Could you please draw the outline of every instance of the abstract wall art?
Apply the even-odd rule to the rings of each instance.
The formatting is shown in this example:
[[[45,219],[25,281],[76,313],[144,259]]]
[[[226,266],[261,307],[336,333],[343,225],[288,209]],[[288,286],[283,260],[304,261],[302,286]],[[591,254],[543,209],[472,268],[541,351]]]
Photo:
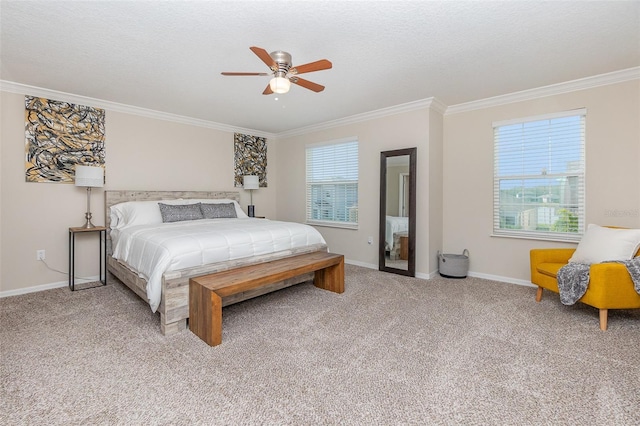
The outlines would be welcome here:
[[[266,138],[236,133],[234,135],[234,171],[235,169],[234,184],[235,187],[243,187],[243,175],[257,175],[259,178],[259,187],[267,187],[267,145]]]
[[[66,102],[30,96],[25,96],[25,165],[27,182],[51,182],[74,183],[75,165],[86,165],[105,166],[105,110]]]

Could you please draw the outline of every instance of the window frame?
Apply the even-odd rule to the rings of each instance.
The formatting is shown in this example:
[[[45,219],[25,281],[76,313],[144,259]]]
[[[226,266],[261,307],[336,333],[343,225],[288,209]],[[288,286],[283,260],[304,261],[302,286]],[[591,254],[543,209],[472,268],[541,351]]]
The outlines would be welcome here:
[[[359,147],[359,141],[357,137],[350,137],[340,139],[306,145],[305,150],[305,223],[310,225],[349,229],[359,229],[358,215],[359,183],[360,176],[359,171],[360,154]],[[355,180],[350,179],[338,180],[310,180],[310,151],[323,147],[344,145],[356,143],[356,158],[358,171]],[[327,220],[313,218],[313,202],[312,195],[314,186],[324,185],[329,186],[346,186],[355,184],[356,203],[355,208],[355,221],[348,221],[331,219]],[[354,211],[349,212],[349,207],[345,207],[345,217],[349,217]],[[350,190],[345,187],[345,192]]]
[[[586,123],[587,111],[585,107],[561,112],[496,122],[492,124],[494,134],[493,141],[494,145],[493,162],[493,193],[492,236],[553,241],[579,241],[584,233],[586,216]],[[511,147],[515,146],[517,139],[521,145],[524,139],[533,137],[536,131],[524,133],[525,125],[549,121],[548,127],[552,128],[551,120],[575,117],[580,119],[577,129],[580,133],[579,145],[574,153],[578,157],[576,169],[572,170],[568,168],[561,172],[555,171],[547,172],[547,168],[543,167],[539,175],[522,172],[513,174],[502,174],[499,169],[500,152],[499,139],[499,131],[507,126],[523,125],[523,135],[513,138]],[[572,224],[577,225],[577,231],[558,231],[552,230],[553,224],[548,223],[549,229],[512,229],[502,227],[502,208],[506,204],[501,199],[501,182],[512,180],[521,180],[524,188],[526,188],[525,181],[546,180],[564,179],[568,185],[577,185],[577,189],[569,195],[576,198],[575,202],[566,202],[548,203],[556,205],[544,206],[547,202],[531,202],[526,204],[536,205],[536,217],[540,211],[540,207],[553,208],[553,214],[556,218],[561,214],[561,210],[568,210]],[[534,154],[532,147],[530,151],[523,150],[520,156],[523,168],[534,165],[533,161],[527,162],[526,156]],[[518,212],[521,221],[525,221],[523,211]],[[551,137],[559,137],[557,131]],[[557,143],[550,149],[559,147]],[[541,224],[536,220],[536,228]]]

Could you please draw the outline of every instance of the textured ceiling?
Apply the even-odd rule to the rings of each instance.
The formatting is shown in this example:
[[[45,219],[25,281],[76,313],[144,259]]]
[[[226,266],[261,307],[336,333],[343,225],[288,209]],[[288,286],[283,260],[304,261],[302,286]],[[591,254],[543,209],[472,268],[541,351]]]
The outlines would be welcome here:
[[[331,1],[319,2],[283,1],[271,2],[223,1],[0,1],[1,36],[0,79],[2,80],[275,134],[349,116],[434,97],[448,106],[640,66],[640,2],[613,1],[591,2]],[[333,69],[306,74],[302,77],[327,87],[319,94],[294,85],[285,95],[261,95],[270,77],[223,77],[221,71],[267,72],[267,67],[248,48],[256,45],[269,51],[284,50],[292,54],[294,66],[324,58],[333,62]]]

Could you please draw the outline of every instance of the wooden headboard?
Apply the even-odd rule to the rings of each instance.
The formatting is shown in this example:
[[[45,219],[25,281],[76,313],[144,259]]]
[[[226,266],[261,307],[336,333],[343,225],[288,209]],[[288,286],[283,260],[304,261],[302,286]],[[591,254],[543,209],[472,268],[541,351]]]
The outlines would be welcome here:
[[[237,191],[144,191],[122,190],[104,190],[105,198],[105,221],[107,229],[106,235],[107,237],[107,253],[111,254],[110,221],[110,207],[116,204],[131,201],[149,201],[175,199],[230,199],[240,202],[240,193]]]

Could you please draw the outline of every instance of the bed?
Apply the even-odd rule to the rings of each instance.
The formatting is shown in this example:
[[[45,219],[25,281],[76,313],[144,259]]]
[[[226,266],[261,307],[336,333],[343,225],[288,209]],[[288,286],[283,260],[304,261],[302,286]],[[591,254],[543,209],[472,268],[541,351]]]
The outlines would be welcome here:
[[[189,278],[315,251],[327,251],[326,242],[315,229],[306,225],[252,218],[248,218],[239,207],[239,193],[234,191],[105,191],[105,199],[107,235],[107,270],[148,303],[154,312],[160,312],[160,331],[166,335],[174,334],[186,329],[189,312]],[[179,221],[168,223],[158,223],[158,201],[167,209],[181,209],[189,203],[191,212],[197,203],[211,204],[234,205],[237,218],[221,218],[213,217],[200,220]],[[253,291],[233,296],[222,301],[224,306],[313,279],[313,274],[305,274]],[[220,237],[231,244],[220,245]],[[206,236],[217,236],[218,240],[209,240]],[[179,253],[178,248],[187,250]]]
[[[404,217],[386,216],[385,243],[385,251],[389,251],[390,257],[392,259],[396,259],[399,257],[400,247],[398,243],[400,235],[404,235],[404,233],[408,232],[408,217]]]

